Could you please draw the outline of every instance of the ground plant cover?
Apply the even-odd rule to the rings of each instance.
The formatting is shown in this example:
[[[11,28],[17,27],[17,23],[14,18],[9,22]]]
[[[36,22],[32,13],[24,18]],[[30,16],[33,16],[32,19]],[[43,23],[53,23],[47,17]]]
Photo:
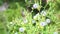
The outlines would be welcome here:
[[[60,34],[60,0],[0,0],[0,34]]]

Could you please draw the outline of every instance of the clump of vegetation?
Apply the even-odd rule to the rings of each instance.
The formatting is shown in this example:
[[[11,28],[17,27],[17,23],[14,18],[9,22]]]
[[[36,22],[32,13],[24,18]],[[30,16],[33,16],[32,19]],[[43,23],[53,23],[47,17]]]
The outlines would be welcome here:
[[[59,10],[55,10],[58,9],[59,6],[58,5],[54,5],[57,4],[58,1],[57,1],[56,0],[54,1],[54,0],[49,1],[47,0],[48,2],[44,5],[44,1],[42,5],[42,2],[41,2],[42,0],[30,0],[30,1],[26,0],[24,1],[24,0],[20,1],[17,0],[15,1],[13,0],[12,2],[11,0],[7,0],[10,1],[9,3],[9,6],[8,9],[3,12],[2,12],[5,17],[0,18],[2,20],[4,18],[6,19],[4,21],[5,23],[2,23],[2,21],[1,22],[2,24],[5,24],[5,26],[4,26],[5,28],[4,29],[6,29],[6,31],[8,34],[60,34],[58,33],[59,31],[58,30],[60,28],[59,26],[60,26],[59,22],[60,23],[57,16],[56,16],[58,12],[55,12]],[[58,7],[55,7],[55,6],[58,6]],[[1,25],[1,26],[3,26]],[[44,6],[43,5],[44,5]]]

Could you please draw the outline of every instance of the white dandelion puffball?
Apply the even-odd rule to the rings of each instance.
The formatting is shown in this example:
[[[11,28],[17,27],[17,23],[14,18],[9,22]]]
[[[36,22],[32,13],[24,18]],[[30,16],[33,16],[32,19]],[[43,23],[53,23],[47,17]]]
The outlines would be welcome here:
[[[34,10],[35,9],[38,8],[39,5],[36,3],[34,4],[33,5]]]
[[[21,27],[20,29],[19,27],[19,30],[20,32],[24,32],[25,30],[25,29]]]
[[[23,23],[28,23],[28,20],[26,19],[22,20],[25,22]]]
[[[52,21],[50,19],[46,19],[46,22],[49,23]]]
[[[58,34],[58,32],[54,32],[54,34]]]
[[[44,26],[48,24],[45,22],[40,22],[40,26]]]
[[[42,16],[46,16],[47,15],[46,11],[43,10],[41,13]]]

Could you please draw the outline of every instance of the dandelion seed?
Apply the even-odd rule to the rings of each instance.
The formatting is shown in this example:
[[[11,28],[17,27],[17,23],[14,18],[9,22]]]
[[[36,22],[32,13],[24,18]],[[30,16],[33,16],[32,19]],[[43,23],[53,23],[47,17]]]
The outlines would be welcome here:
[[[24,32],[25,30],[25,29],[21,27],[20,29],[19,27],[19,30],[20,32]]]
[[[54,32],[54,34],[58,34],[58,32]]]
[[[50,19],[46,19],[46,23],[50,23],[51,22]]]
[[[46,16],[48,14],[43,10],[41,13],[42,16]]]
[[[39,5],[38,4],[34,4],[33,7],[34,9],[38,8]]]
[[[46,22],[42,22],[41,21],[40,26],[44,26],[48,24]]]

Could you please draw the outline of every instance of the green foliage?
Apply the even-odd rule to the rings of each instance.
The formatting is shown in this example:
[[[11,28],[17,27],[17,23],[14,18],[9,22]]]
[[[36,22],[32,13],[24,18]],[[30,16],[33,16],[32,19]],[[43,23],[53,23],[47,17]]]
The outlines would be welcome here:
[[[0,5],[4,4],[3,3],[3,0],[0,0]]]
[[[55,2],[53,3],[53,2],[49,2],[48,4],[49,4],[50,7],[48,10],[46,10],[46,16],[44,16],[42,14],[39,13],[36,17],[32,19],[32,12],[29,12],[28,10],[26,10],[27,7],[25,7],[35,3],[38,3],[40,6],[39,7],[41,6],[40,2],[39,2],[40,0],[37,1],[37,0],[34,1],[34,0],[33,1],[31,0],[31,2],[27,0],[25,2],[24,0],[9,0],[11,2],[9,3],[9,8],[7,10],[3,12],[3,14],[5,17],[2,16],[0,17],[0,21],[3,25],[0,25],[2,27],[3,26],[6,27],[6,29],[8,34],[15,34],[15,33],[18,33],[18,34],[53,34],[54,32],[59,32],[57,31],[58,28],[57,27],[60,26],[60,24],[57,24],[57,23],[60,23],[60,22],[57,21],[57,18],[54,13],[56,13],[56,11],[59,11],[57,10],[59,6],[58,5],[56,5],[57,7],[55,7],[55,4],[59,4],[59,2],[56,2],[56,3]],[[46,21],[46,17],[48,17],[51,21],[51,22],[44,26],[41,26],[41,24],[40,24],[41,22],[45,22]],[[25,29],[22,33],[21,30],[18,29],[21,28],[21,27]],[[2,19],[6,18],[6,21],[4,20],[4,22],[6,22],[6,23],[2,23],[3,21],[1,21]],[[22,12],[24,12],[24,14],[22,15]],[[37,8],[37,9],[40,9],[40,8]],[[2,13],[0,13],[2,15]],[[6,25],[4,26],[4,24]],[[2,2],[2,1],[1,1]],[[57,9],[56,9],[57,8]],[[46,24],[46,23],[45,23]],[[60,28],[60,27],[59,28]]]

